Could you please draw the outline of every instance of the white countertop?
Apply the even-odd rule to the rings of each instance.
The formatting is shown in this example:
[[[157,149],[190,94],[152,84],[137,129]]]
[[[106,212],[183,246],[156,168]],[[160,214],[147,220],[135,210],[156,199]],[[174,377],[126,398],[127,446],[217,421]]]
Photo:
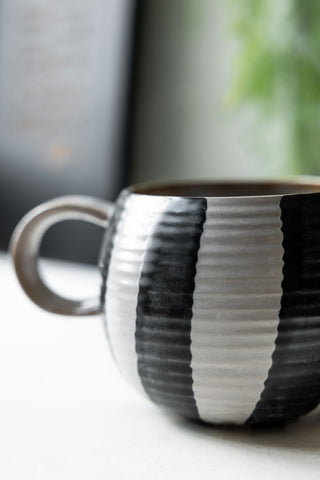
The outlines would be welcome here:
[[[44,312],[32,304],[20,289],[8,259],[3,254],[0,258],[1,319],[0,333],[0,480],[37,480],[176,479],[282,479],[318,479],[320,474],[320,414],[316,413],[293,425],[273,431],[255,431],[200,425],[169,416],[133,391],[120,376],[110,355],[100,317],[74,318],[57,316]],[[57,262],[47,261],[45,267],[51,285],[55,285],[61,293],[94,293],[99,291],[99,278],[95,268]]]

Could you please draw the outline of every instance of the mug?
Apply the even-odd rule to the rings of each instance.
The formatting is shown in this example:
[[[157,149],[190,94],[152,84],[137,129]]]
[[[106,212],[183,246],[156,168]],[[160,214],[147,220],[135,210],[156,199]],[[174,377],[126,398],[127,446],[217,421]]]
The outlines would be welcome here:
[[[84,315],[103,312],[111,351],[121,372],[133,386],[157,404],[186,417],[212,423],[269,426],[293,421],[314,409],[320,400],[320,179],[308,177],[283,181],[257,182],[186,183],[136,186],[124,189],[114,205],[89,197],[68,196],[52,200],[32,210],[21,220],[12,236],[11,250],[17,275],[24,290],[35,303],[48,311],[70,315]],[[95,299],[72,301],[57,295],[43,282],[38,269],[38,256],[42,235],[51,224],[67,219],[79,219],[98,224],[105,229],[99,264],[103,286]]]

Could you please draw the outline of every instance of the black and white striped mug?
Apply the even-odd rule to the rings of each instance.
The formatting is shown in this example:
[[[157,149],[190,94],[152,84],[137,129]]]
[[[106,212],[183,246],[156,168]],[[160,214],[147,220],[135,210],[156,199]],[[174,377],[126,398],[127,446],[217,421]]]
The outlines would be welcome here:
[[[320,180],[308,177],[286,181],[149,185],[126,188],[120,195],[114,206],[93,198],[70,196],[52,200],[34,209],[21,220],[12,237],[11,249],[17,274],[23,287],[32,300],[45,309],[62,314],[81,315],[104,312],[110,346],[115,360],[124,376],[139,390],[157,404],[190,418],[221,424],[273,425],[292,421],[314,409],[320,403]],[[96,299],[77,302],[56,296],[42,280],[38,268],[38,253],[43,234],[51,224],[66,219],[81,219],[96,223],[106,229],[99,264],[102,276],[101,294]]]

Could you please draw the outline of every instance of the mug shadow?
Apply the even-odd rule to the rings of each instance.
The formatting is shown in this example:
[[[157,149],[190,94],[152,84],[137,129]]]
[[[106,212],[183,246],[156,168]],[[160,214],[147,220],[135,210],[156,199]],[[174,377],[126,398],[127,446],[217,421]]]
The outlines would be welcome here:
[[[186,431],[195,436],[219,439],[224,442],[245,444],[248,446],[274,447],[280,449],[286,449],[301,450],[313,452],[320,451],[320,411],[318,410],[302,419],[287,425],[276,427],[257,428],[237,426],[224,426],[208,424],[200,421],[195,421],[186,419],[173,414],[167,414],[171,422],[174,422],[177,427]]]

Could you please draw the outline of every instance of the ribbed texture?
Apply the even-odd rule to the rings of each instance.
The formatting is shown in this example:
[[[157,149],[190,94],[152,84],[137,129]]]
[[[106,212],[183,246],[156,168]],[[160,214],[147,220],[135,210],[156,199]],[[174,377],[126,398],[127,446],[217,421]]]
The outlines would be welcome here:
[[[277,424],[293,420],[315,408],[320,402],[320,194],[295,195],[280,197],[241,198],[191,199],[131,194],[126,190],[119,199],[104,240],[100,265],[104,279],[101,295],[105,300],[107,331],[113,355],[124,376],[137,388],[157,403],[190,417],[216,423],[245,423],[256,425]]]
[[[146,197],[132,194],[123,196],[120,203],[117,207],[119,213],[116,230],[111,247],[106,246],[106,258],[110,258],[108,265],[107,289],[105,307],[108,335],[111,348],[116,362],[120,370],[130,383],[137,389],[144,392],[137,370],[137,358],[135,347],[136,313],[139,283],[143,261],[150,236],[168,200],[163,197]]]
[[[277,330],[280,306],[283,256],[279,199],[272,197],[262,198],[225,198],[209,199],[203,233],[200,244],[195,282],[191,339],[193,388],[200,417],[205,421],[217,423],[244,423],[253,410],[260,397],[270,366]]]
[[[259,403],[247,422],[251,424],[276,424],[293,420],[315,408],[319,404],[320,398],[320,194],[315,194],[304,195],[284,196],[281,202],[284,257],[283,280],[279,330],[272,365]]]
[[[109,220],[109,224],[104,236],[100,254],[99,264],[99,268],[102,275],[103,280],[101,290],[101,303],[105,306],[106,284],[109,270],[110,262],[114,244],[114,238],[116,234],[118,226],[119,221],[122,215],[126,200],[129,194],[128,190],[123,190],[120,195],[115,206],[114,212],[112,216]]]
[[[198,252],[206,210],[206,199],[196,199],[172,198],[157,223],[148,242],[148,249],[144,259],[140,282],[137,309],[136,336],[136,349],[138,357],[138,370],[143,385],[148,395],[154,402],[191,418],[199,418],[192,388],[190,340],[194,282]]]

